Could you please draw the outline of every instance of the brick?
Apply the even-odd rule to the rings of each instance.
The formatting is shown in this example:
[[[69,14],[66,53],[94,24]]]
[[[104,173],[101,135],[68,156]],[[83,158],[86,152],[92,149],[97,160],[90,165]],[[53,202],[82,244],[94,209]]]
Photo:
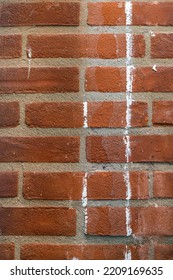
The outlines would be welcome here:
[[[0,22],[0,26],[28,26],[43,25],[41,26],[48,25],[79,25],[79,11],[80,7],[79,3],[67,3],[61,2],[63,3],[47,2],[48,3],[42,2],[37,3],[2,3],[0,6],[1,13]]]
[[[16,35],[16,34],[14,35],[0,35],[0,58],[17,58],[21,57],[22,49],[22,39],[21,35]]]
[[[132,7],[132,25],[143,26],[150,26],[155,25],[166,26],[173,25],[173,2],[167,2],[163,3],[155,2],[150,3],[142,2],[133,2]],[[88,25],[106,25],[111,26],[122,25],[126,25],[125,5],[124,2],[117,2],[119,3],[111,2],[101,2],[97,3],[88,3]]]
[[[76,128],[83,127],[84,122],[83,111],[83,103],[75,102],[38,102],[40,103],[35,103],[27,104],[26,107],[26,117],[25,121],[28,126],[33,127],[53,127],[72,128]]]
[[[18,172],[0,172],[0,197],[16,197],[18,192]]]
[[[25,199],[37,199],[60,200],[81,200],[82,196],[83,182],[84,173],[80,172],[61,172],[57,173],[37,172],[31,173],[33,172],[25,172],[24,175],[23,190],[23,194]]]
[[[28,236],[37,235],[54,235],[59,236],[63,235],[68,236],[72,236],[76,234],[76,214],[75,209],[66,208],[60,207],[53,207],[29,208],[21,207],[17,208],[13,207],[8,208],[4,208],[0,207],[0,225],[1,235],[24,235]]]
[[[126,72],[125,68],[107,67],[91,67],[86,69],[86,91],[91,91],[110,92],[124,92],[126,89]]]
[[[130,212],[131,210],[131,219],[132,223],[131,225],[132,231],[135,235],[140,236],[169,236],[173,235],[173,226],[172,222],[173,214],[173,207],[170,207],[164,206],[162,207],[131,207]]]
[[[17,102],[0,102],[0,127],[15,127],[20,124],[19,123],[20,114],[19,103]]]
[[[173,58],[173,34],[167,34],[159,33],[161,34],[156,34],[153,36],[151,36],[151,57],[154,58]]]
[[[173,90],[172,75],[173,77],[173,67],[157,67],[157,71],[155,71],[150,67],[138,67],[134,69],[132,73],[133,77],[133,92],[172,92]]]
[[[108,244],[110,245],[101,244],[75,245],[71,244],[63,245],[57,244],[59,245],[51,244],[41,244],[35,243],[37,244],[26,244],[22,245],[21,250],[21,259],[24,260],[73,260],[77,259],[82,260],[123,260],[125,257],[125,253],[127,249],[125,245],[119,244],[114,245]],[[139,246],[128,246],[128,250],[131,250],[132,259],[147,259],[148,251],[145,245]]]
[[[126,175],[124,172],[90,172],[89,174],[88,172],[87,185],[87,195],[88,199],[94,200],[95,199],[99,200],[112,199],[112,200],[117,199],[126,199],[127,196]],[[131,199],[147,199],[148,197],[148,172],[141,172],[133,171],[129,173],[129,177],[131,192]]]
[[[74,58],[86,57],[97,58],[105,58],[105,59],[126,57],[126,36],[123,34],[116,34],[118,35],[110,34],[89,34],[85,35],[81,34],[69,34],[65,35],[29,35],[28,37],[27,52],[32,49],[32,58],[44,58],[48,57],[55,58],[53,57]],[[133,56],[138,57],[143,57],[145,54],[145,43],[144,36],[139,34],[133,35],[134,46]]]
[[[146,2],[133,2],[133,6],[132,11],[133,9],[132,24],[135,25],[143,25],[150,26],[154,25],[165,26],[173,25],[173,3],[169,1],[160,3],[156,1],[152,1],[152,3]]]
[[[140,136],[130,136],[131,154],[130,161],[133,162],[172,162],[173,160],[173,145],[172,147],[173,140],[173,136],[171,135],[144,135]]]
[[[153,104],[153,109],[152,107],[153,113],[152,120],[153,124],[160,125],[173,125],[173,101],[169,100],[170,101],[154,101]]]
[[[89,136],[88,135],[86,144],[87,150],[87,160],[90,162],[95,162],[99,163],[104,162],[124,162],[126,161],[125,152],[125,144],[122,136]]]
[[[3,162],[79,162],[79,137],[68,137],[63,137],[0,137],[0,161]]]
[[[126,122],[126,112],[127,106],[126,102],[113,102],[109,101],[111,102],[88,102],[88,118],[87,122],[89,127],[126,127],[127,123]],[[148,107],[147,103],[143,102],[133,102],[131,108],[131,126],[136,127],[148,126]]]
[[[154,247],[154,254],[155,260],[173,260],[173,244],[155,244]]]
[[[101,235],[106,236],[104,235],[117,236],[121,236],[126,235],[126,221],[125,208],[121,207],[88,207],[87,210],[87,228],[86,230],[88,235]]]
[[[0,260],[14,260],[14,244],[12,243],[1,243],[0,246]]]
[[[172,147],[173,135],[140,135],[138,136],[131,136],[129,137],[131,153],[129,157],[130,162],[173,162],[173,151]],[[90,162],[99,162],[97,163],[106,162],[127,162],[126,155],[126,151],[125,138],[121,136],[88,136],[86,144],[87,150],[87,160]]]
[[[76,67],[72,67],[60,68],[56,67],[52,68],[53,67],[33,68],[29,68],[23,67],[25,68],[0,68],[0,93],[45,93],[68,92],[78,92],[79,88],[79,72]]]
[[[126,23],[125,6],[123,2],[122,3],[108,2],[102,2],[98,3],[88,3],[88,19],[87,21],[89,25],[107,25],[111,26],[116,25],[125,25]]]
[[[155,171],[154,174],[154,188],[153,186],[154,197],[163,198],[173,198],[173,172],[167,172]]]

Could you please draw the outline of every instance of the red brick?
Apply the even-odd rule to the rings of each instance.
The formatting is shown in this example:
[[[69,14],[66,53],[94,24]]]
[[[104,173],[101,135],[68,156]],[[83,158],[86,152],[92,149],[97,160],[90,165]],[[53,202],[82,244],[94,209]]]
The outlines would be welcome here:
[[[126,102],[113,102],[109,101],[111,102],[88,102],[88,126],[91,127],[124,127],[127,125],[126,122],[126,112],[127,106]],[[131,108],[131,126],[136,127],[148,126],[148,108],[147,103],[143,102],[133,102]]]
[[[79,70],[75,67],[58,68],[58,67],[54,68],[50,67],[38,68],[30,68],[32,69],[26,68],[0,68],[0,93],[40,93],[44,93],[69,92],[78,92],[79,88]]]
[[[131,224],[132,231],[135,235],[140,236],[169,236],[173,235],[173,226],[172,222],[173,216],[173,207],[169,207],[165,206],[166,207],[131,207],[131,216],[132,226]]]
[[[36,235],[56,235],[62,236],[60,235],[72,236],[76,234],[76,214],[75,209],[64,208],[62,207],[57,208],[57,207],[25,208],[4,208],[0,207],[0,225],[1,235],[29,235],[27,236]]]
[[[0,197],[16,197],[18,192],[18,172],[0,172]]]
[[[83,103],[71,102],[41,102],[43,103],[38,102],[40,103],[35,103],[27,104],[26,107],[26,124],[32,127],[55,127],[70,128],[74,128],[83,127],[84,120],[83,113]]]
[[[79,137],[68,137],[63,137],[0,137],[0,161],[3,162],[79,162]]]
[[[125,68],[107,67],[91,67],[86,69],[86,91],[91,91],[110,92],[122,92],[126,90],[126,72]]]
[[[173,77],[173,67],[157,67],[157,71],[155,71],[150,67],[138,67],[133,70],[133,91],[136,92],[172,92],[173,90],[172,75]]]
[[[155,244],[154,249],[154,254],[155,260],[173,260],[173,244]]]
[[[12,243],[1,243],[0,246],[0,260],[14,260],[14,244]]]
[[[29,35],[28,38],[27,50],[32,49],[32,58],[58,57],[69,58],[73,57],[74,58],[86,57],[97,58],[117,58],[126,57],[126,36],[123,34],[116,34],[118,35],[110,34],[91,34],[87,35],[79,34],[69,34],[65,35]],[[136,57],[143,57],[145,53],[145,41],[143,35],[137,35],[137,34],[133,36],[134,43],[133,54]]]
[[[87,184],[87,195],[88,199],[93,199],[91,200],[98,199],[96,200],[113,199],[111,200],[118,199],[126,199],[127,195],[127,193],[126,195],[127,189],[125,179],[125,173],[123,172],[90,172],[92,173],[88,173]],[[148,173],[146,172],[141,172],[133,171],[129,173],[130,177],[131,197],[131,199],[147,199],[148,197]]]
[[[173,172],[162,172],[157,171],[155,172],[154,173],[154,197],[165,198],[173,198]]]
[[[0,35],[0,58],[17,58],[21,57],[22,49],[22,39],[21,35],[16,35],[16,34],[14,35]]]
[[[172,146],[173,140],[173,135],[144,135],[140,136],[130,136],[131,154],[130,161],[133,162],[173,162],[173,144]]]
[[[24,173],[23,194],[26,199],[38,199],[61,200],[79,200],[82,198],[83,180],[84,173],[80,172],[66,172],[52,173],[26,172]]]
[[[161,34],[155,34],[155,36],[151,36],[151,57],[154,58],[173,58],[173,34],[163,34],[159,33]]]
[[[125,152],[125,144],[122,136],[88,136],[87,139],[87,145],[86,143],[87,149],[87,160],[90,162],[95,162],[99,163],[104,162],[124,162],[126,161]]]
[[[155,2],[150,3],[142,2],[133,2],[132,9],[132,25],[144,25],[142,26],[149,25],[147,26],[156,25],[165,26],[169,25],[173,25],[173,2],[167,2],[163,3]],[[125,8],[124,2],[114,3],[116,2],[101,2],[97,3],[88,3],[88,25],[108,25],[112,26],[121,25],[126,25],[126,21]]]
[[[132,11],[133,11],[132,22],[133,25],[146,25],[150,26],[155,25],[166,26],[173,25],[173,3],[169,1],[160,3],[156,1],[152,1],[152,3],[144,2],[143,3],[137,2],[133,2],[133,6]]]
[[[88,21],[87,21],[89,25],[111,25],[109,26],[116,25],[125,25],[126,21],[125,9],[123,8],[125,7],[124,3],[106,2],[101,2],[99,3],[88,3]]]
[[[0,102],[0,127],[15,127],[20,124],[19,123],[20,114],[19,103],[17,102]]]
[[[79,10],[80,8],[79,3],[64,3],[46,2],[48,3],[42,2],[37,3],[1,3],[0,7],[1,12],[0,23],[1,26],[19,26],[52,25],[79,25]]]
[[[69,260],[73,259],[86,260],[123,260],[125,257],[125,253],[127,250],[126,245],[118,244],[114,245],[108,244],[110,245],[102,244],[75,245],[69,244],[65,245],[45,244],[24,244],[21,248],[21,259],[24,260]],[[147,259],[148,255],[148,251],[145,245],[139,246],[128,246],[128,250],[131,250],[132,259]]]
[[[152,107],[153,112],[153,116],[152,120],[154,124],[159,125],[173,125],[173,101],[169,100],[170,101],[154,101],[153,104],[153,109]]]
[[[121,207],[88,207],[87,210],[87,234],[94,235],[104,235],[117,236],[126,235],[126,221],[125,208]]]

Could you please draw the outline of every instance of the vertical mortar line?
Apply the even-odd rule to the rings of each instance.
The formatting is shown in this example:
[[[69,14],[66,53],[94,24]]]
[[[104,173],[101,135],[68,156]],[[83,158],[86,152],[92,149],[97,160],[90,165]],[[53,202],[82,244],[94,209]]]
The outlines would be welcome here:
[[[87,234],[87,206],[88,202],[87,195],[87,178],[88,174],[86,170],[87,170],[86,149],[86,139],[88,124],[88,106],[87,97],[85,91],[85,73],[87,65],[87,58],[82,59],[83,63],[84,62],[80,67],[81,74],[80,81],[80,89],[83,94],[82,98],[83,102],[83,133],[81,141],[81,162],[84,170],[83,185],[82,197],[81,197],[83,213],[84,215],[84,219],[81,224],[85,223],[84,224],[82,228],[82,234]],[[82,34],[85,34],[87,30],[87,2],[83,1],[82,0],[81,7],[81,24],[82,26],[81,30]],[[83,238],[83,244],[84,242],[85,238],[84,240]]]
[[[126,163],[124,169],[124,179],[126,187],[126,235],[129,236],[132,234],[131,221],[130,198],[131,200],[131,187],[130,178],[129,165],[131,153],[131,145],[130,141],[129,130],[131,126],[131,113],[132,97],[132,93],[133,87],[132,89],[133,78],[132,69],[133,71],[132,60],[133,44],[133,40],[132,36],[133,36],[131,27],[130,27],[132,23],[132,4],[131,0],[126,0],[125,4],[126,22],[126,125],[124,134],[125,152]],[[131,259],[131,251],[126,246],[125,259]]]

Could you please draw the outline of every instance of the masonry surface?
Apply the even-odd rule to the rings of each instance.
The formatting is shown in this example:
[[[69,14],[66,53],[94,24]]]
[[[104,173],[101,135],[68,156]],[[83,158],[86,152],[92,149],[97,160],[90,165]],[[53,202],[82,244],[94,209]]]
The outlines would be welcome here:
[[[147,259],[173,259],[173,77],[173,1],[134,1],[88,0],[44,1],[0,0],[0,260],[21,259],[86,259],[90,260]]]

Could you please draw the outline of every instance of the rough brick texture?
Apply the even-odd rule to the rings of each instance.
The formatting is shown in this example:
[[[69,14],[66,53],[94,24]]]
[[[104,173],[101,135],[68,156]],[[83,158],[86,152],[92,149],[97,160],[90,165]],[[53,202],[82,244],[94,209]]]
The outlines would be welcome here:
[[[0,58],[17,58],[21,57],[22,49],[22,39],[21,35],[1,35],[0,38]]]
[[[10,207],[12,208],[3,207],[5,208],[0,208],[0,225],[1,235],[65,235],[70,236],[75,235],[76,231],[76,218],[75,209],[50,207],[45,208],[41,207],[42,208],[19,208],[21,207],[16,208]]]
[[[173,169],[173,68],[172,64],[173,54],[173,1],[126,0],[122,1],[105,0],[42,0],[12,0],[7,1],[1,0],[0,5],[0,233],[1,237],[0,248],[0,259],[47,260],[117,260],[132,259],[136,260],[165,259],[172,259],[173,249]]]
[[[125,252],[129,249],[132,253],[133,259],[148,259],[148,249],[146,245],[136,246],[126,246],[121,244],[119,245],[107,245],[101,244],[103,245],[98,244],[84,245],[64,245],[42,244],[24,244],[21,249],[21,259],[26,260],[70,260],[74,259],[87,260],[123,260],[125,256]]]
[[[19,111],[19,103],[17,102],[0,102],[0,127],[14,127],[18,125],[19,123],[20,112]]]
[[[0,197],[16,197],[18,193],[18,173],[16,172],[0,172]]]
[[[45,67],[43,68],[0,68],[0,93],[37,93],[37,92],[41,93],[68,92],[78,92],[78,69],[73,67],[63,68],[57,68]]]
[[[18,26],[51,25],[79,25],[79,3],[55,3],[50,1],[46,3],[18,3],[1,3],[0,7],[1,12],[0,23],[1,26]]]
[[[12,243],[1,243],[0,246],[0,260],[14,260],[14,244]]]
[[[24,179],[23,194],[26,199],[35,199],[68,200],[80,200],[82,196],[83,180],[83,178],[84,174],[79,172],[77,173],[73,172],[45,173],[30,173],[28,172],[24,174]]]

